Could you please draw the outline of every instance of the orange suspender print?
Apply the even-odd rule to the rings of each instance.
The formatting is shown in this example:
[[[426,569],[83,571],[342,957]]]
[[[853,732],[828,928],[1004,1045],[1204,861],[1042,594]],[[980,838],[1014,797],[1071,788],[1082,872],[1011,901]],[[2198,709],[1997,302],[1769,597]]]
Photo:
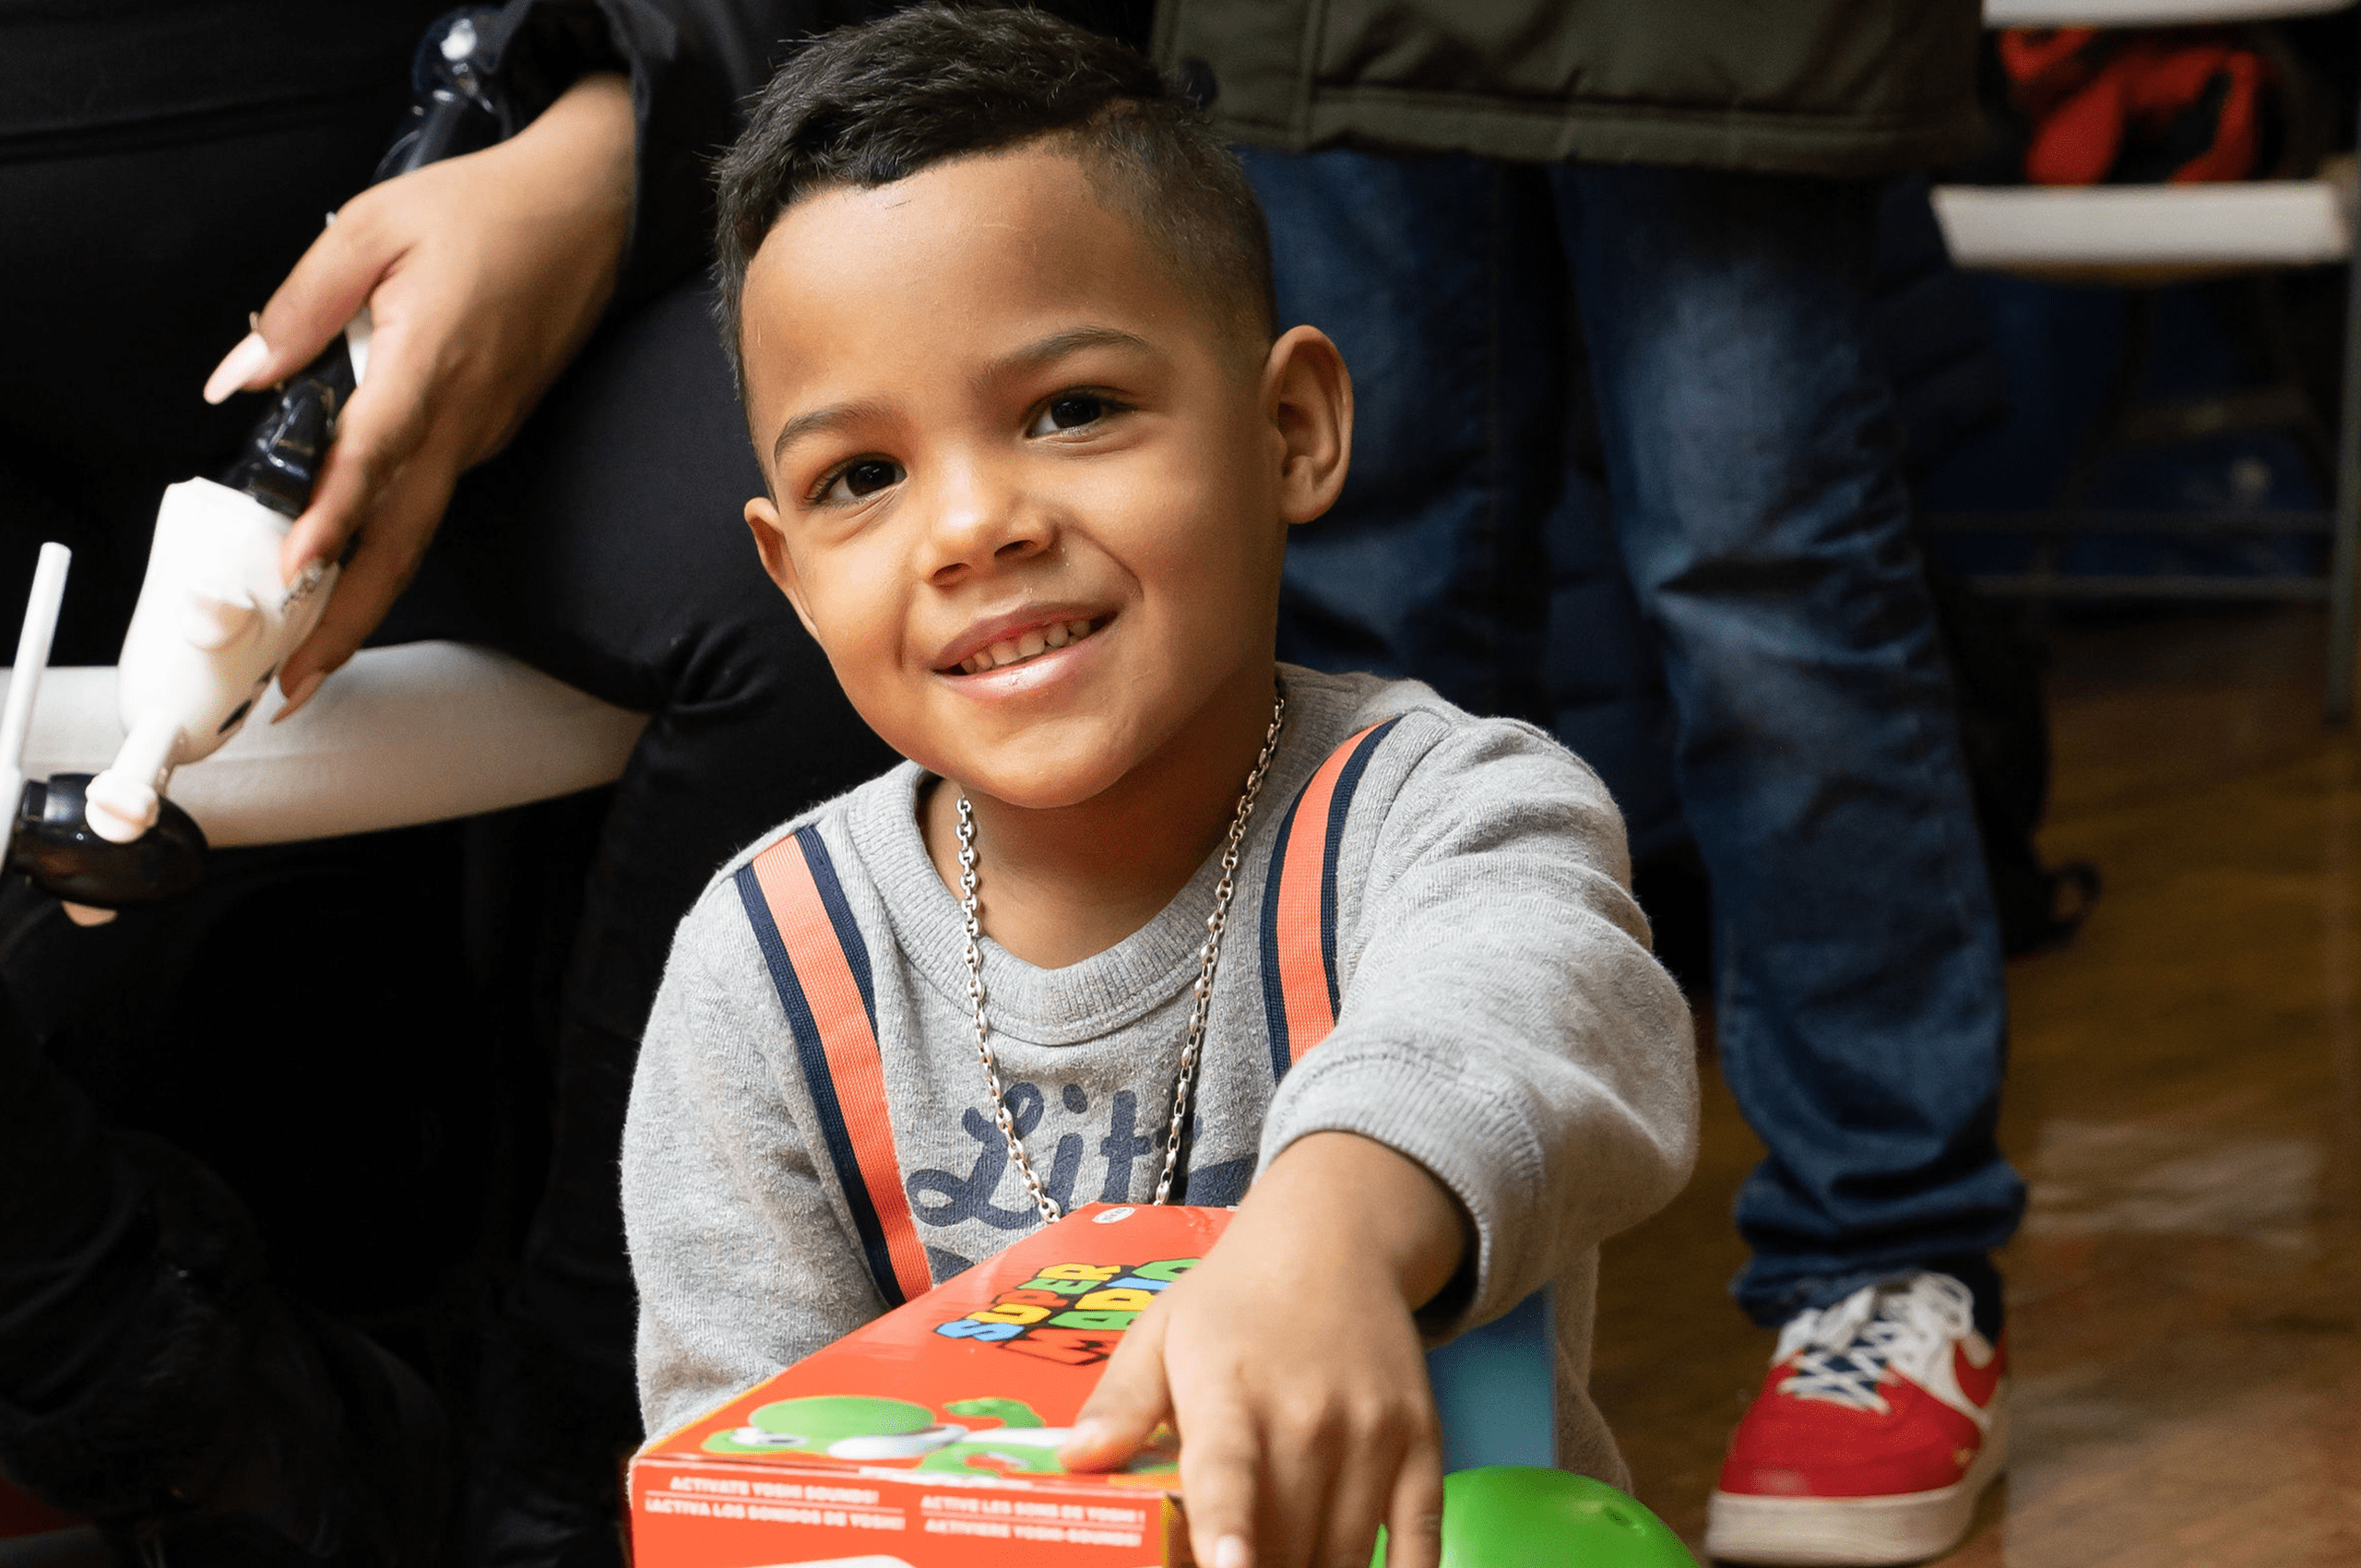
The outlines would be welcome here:
[[[808,826],[765,849],[736,873],[735,882],[789,1024],[806,1082],[818,1111],[830,1164],[850,1208],[871,1272],[890,1307],[927,1290],[932,1278],[903,1182],[884,1089],[870,960],[824,842]],[[1274,849],[1261,921],[1263,985],[1275,1079],[1334,1028],[1339,1004],[1335,965],[1335,867],[1347,813],[1369,758],[1396,720],[1389,719],[1357,732],[1326,759],[1287,811]]]
[[[807,826],[766,848],[735,875],[736,884],[791,1028],[804,1076],[818,1111],[829,1159],[849,1207],[872,1276],[890,1306],[913,1299],[931,1287],[931,1271],[905,1192],[885,1095],[870,960],[824,842],[814,828]]]
[[[1341,1002],[1335,965],[1337,860],[1349,805],[1371,754],[1397,719],[1368,727],[1348,739],[1325,760],[1287,812],[1271,860],[1261,918],[1262,981],[1275,1079],[1283,1079],[1289,1067],[1334,1029]]]

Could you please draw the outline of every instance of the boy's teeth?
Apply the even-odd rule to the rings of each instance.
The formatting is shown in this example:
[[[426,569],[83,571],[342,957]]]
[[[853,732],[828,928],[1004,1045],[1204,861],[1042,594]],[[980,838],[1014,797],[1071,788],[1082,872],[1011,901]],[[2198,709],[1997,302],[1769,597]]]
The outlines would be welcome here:
[[[1028,659],[1050,648],[1066,647],[1091,635],[1091,624],[1086,618],[1024,632],[1014,638],[994,642],[986,648],[961,660],[958,668],[965,673],[975,674]]]

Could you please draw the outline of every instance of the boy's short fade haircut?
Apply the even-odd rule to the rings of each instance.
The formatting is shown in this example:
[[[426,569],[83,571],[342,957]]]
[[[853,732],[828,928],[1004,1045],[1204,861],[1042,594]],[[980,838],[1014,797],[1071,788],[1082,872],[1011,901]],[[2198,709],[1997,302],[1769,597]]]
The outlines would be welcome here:
[[[1149,61],[1123,43],[1027,7],[960,7],[926,4],[806,42],[761,92],[746,128],[718,165],[719,323],[742,400],[746,384],[740,340],[743,286],[750,263],[771,227],[801,196],[831,188],[884,186],[945,161],[1054,137],[1079,159],[1097,199],[1134,224],[1186,286],[1204,296],[1224,325],[1267,344],[1275,329],[1271,263],[1265,218],[1235,157]]]

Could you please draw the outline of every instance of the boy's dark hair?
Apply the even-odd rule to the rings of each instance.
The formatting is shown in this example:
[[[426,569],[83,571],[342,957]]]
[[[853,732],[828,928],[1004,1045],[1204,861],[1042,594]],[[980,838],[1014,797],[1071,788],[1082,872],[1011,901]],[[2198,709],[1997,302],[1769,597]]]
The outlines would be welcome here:
[[[760,93],[748,126],[719,162],[718,252],[721,334],[742,392],[741,306],[747,267],[768,231],[800,196],[832,186],[881,187],[943,161],[1051,136],[1064,139],[1083,162],[1096,197],[1136,225],[1187,284],[1210,297],[1218,315],[1268,341],[1275,320],[1267,232],[1262,211],[1234,156],[1147,60],[1126,45],[1030,8],[966,8],[925,4],[806,43]]]

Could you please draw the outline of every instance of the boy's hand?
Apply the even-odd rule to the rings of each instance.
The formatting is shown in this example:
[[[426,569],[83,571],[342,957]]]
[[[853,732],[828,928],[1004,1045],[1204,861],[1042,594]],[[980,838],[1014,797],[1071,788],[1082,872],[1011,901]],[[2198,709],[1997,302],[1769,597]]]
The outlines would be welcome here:
[[[390,607],[421,560],[460,472],[497,452],[587,335],[613,290],[628,232],[635,177],[635,130],[628,82],[612,73],[587,77],[511,139],[477,152],[428,165],[357,195],[300,260],[204,388],[208,402],[267,386],[307,365],[364,304],[372,307],[374,329],[366,375],[347,407],[312,501],[282,547],[282,574],[291,583],[308,563],[337,561],[355,534],[360,541],[315,631],[287,660],[279,677],[291,711],[355,651]]]
[[[1441,1435],[1413,1313],[1450,1281],[1465,1249],[1465,1222],[1455,1199],[1420,1167],[1381,1145],[1347,1133],[1308,1135],[1290,1146],[1258,1181],[1208,1258],[1172,1287],[1126,1333],[1061,1456],[1071,1469],[1108,1468],[1126,1461],[1168,1420],[1181,1433],[1180,1473],[1194,1555],[1204,1568],[1366,1568],[1381,1525],[1388,1527],[1388,1568],[1436,1568],[1442,1494]]]

